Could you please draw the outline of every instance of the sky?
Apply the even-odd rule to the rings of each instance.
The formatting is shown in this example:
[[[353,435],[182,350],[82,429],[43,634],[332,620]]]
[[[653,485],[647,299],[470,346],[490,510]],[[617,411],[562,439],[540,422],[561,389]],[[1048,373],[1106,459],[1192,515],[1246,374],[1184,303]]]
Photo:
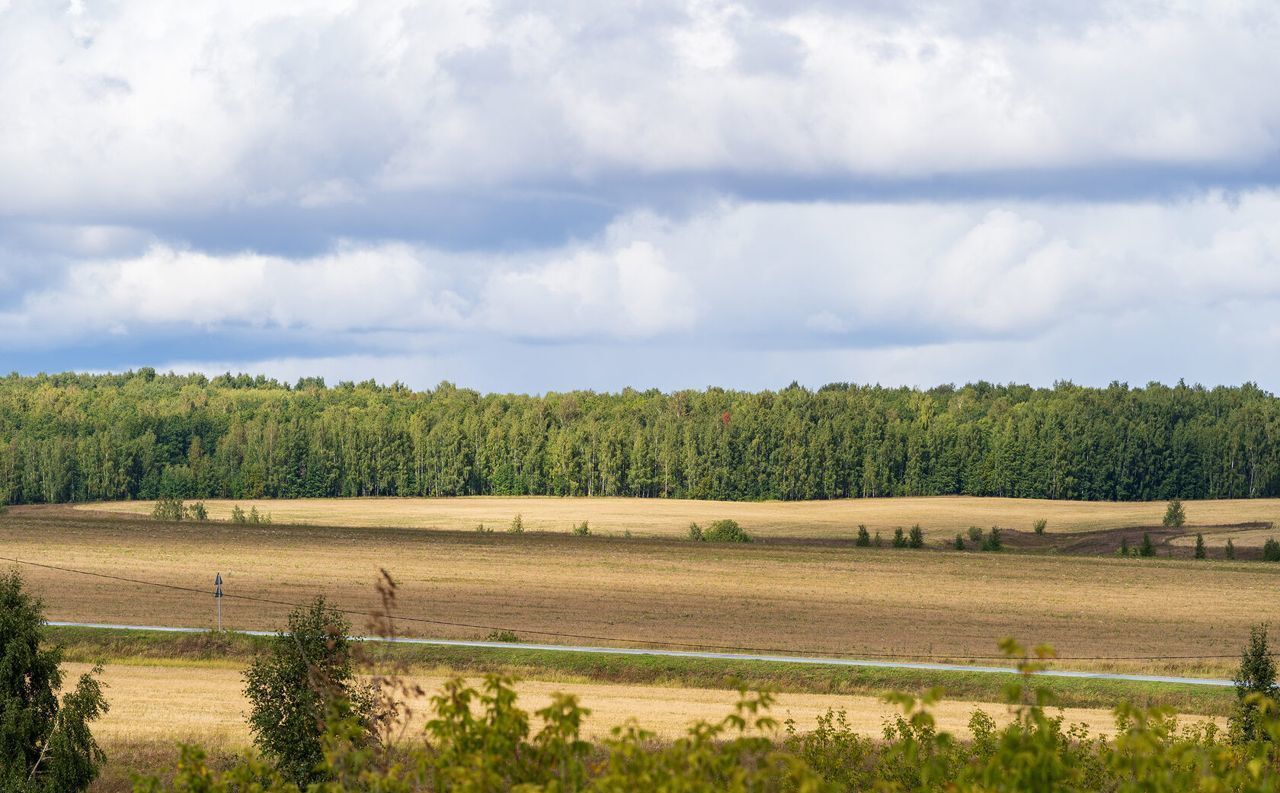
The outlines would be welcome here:
[[[1273,0],[952,2],[709,2],[260,0],[250,3],[197,0],[0,0],[0,369],[24,373],[137,369],[395,382],[425,389],[444,379],[484,391],[707,387],[756,389],[843,382],[925,386],[980,380],[1029,383],[1190,382],[1280,387],[1280,8]]]

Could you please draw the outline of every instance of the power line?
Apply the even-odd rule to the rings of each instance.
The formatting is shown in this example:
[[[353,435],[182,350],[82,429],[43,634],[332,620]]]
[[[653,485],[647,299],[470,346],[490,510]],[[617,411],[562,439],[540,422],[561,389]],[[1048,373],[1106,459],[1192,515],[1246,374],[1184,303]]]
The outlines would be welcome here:
[[[592,635],[468,623],[420,617],[398,615],[393,618],[398,621],[489,631],[507,631],[566,639],[673,647],[705,651],[729,651],[747,653],[790,654],[833,654],[837,656],[926,660],[961,658],[977,660],[1009,660],[1008,656],[963,653],[929,654],[866,652],[834,652],[823,650],[717,645]],[[209,591],[204,589],[103,573],[1,556],[0,561],[97,578],[207,596]],[[1057,656],[1050,660],[1063,661],[1153,661],[1222,659],[1239,657],[1237,653],[1218,655],[1108,656]],[[251,595],[224,593],[223,597],[264,604],[298,608],[304,604]],[[369,612],[335,607],[336,611],[347,615],[370,616]]]

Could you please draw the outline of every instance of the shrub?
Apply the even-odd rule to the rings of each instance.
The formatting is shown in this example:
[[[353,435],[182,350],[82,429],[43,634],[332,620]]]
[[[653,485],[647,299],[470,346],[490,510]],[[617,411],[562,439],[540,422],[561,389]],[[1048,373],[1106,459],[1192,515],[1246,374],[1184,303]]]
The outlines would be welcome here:
[[[57,692],[63,687],[62,648],[48,646],[42,638],[42,604],[25,592],[21,576],[15,571],[0,575],[0,789],[8,793],[72,793],[85,790],[96,777],[105,758],[88,727],[108,710],[98,678],[101,667],[81,676],[75,688],[58,699]]]
[[[231,522],[235,524],[246,524],[248,519],[246,514],[238,504],[233,506],[231,514]]]
[[[965,543],[962,534],[958,533],[957,534],[954,541],[954,549],[960,551],[965,550]]]
[[[475,531],[478,533],[492,533],[492,528],[487,528],[483,522],[476,524]]]
[[[688,539],[695,541],[704,541],[705,539],[703,532],[699,524],[695,522],[690,522],[688,529]]]
[[[922,528],[917,524],[912,526],[909,533],[908,544],[909,548],[917,549],[922,548],[924,543]]]
[[[1185,523],[1186,519],[1185,510],[1182,503],[1179,499],[1173,499],[1168,504],[1162,522],[1165,527],[1175,528],[1182,527]]]
[[[968,536],[971,542],[978,543],[982,542],[984,533],[983,530],[976,526],[970,526],[968,529]]]
[[[883,547],[883,540],[880,531],[877,531],[874,537],[873,544],[876,547]]]
[[[727,519],[716,521],[710,524],[704,533],[704,539],[709,542],[725,542],[748,543],[752,541],[751,537],[742,529],[736,521]]]
[[[1043,535],[1047,526],[1047,519],[1037,519],[1033,525],[1033,530],[1036,535]]]
[[[1264,544],[1262,555],[1263,560],[1271,562],[1276,561],[1280,561],[1280,543],[1274,538],[1268,538]]]
[[[1240,664],[1234,678],[1236,702],[1229,719],[1229,731],[1234,742],[1244,742],[1268,738],[1265,732],[1259,729],[1259,710],[1263,699],[1270,700],[1273,708],[1277,697],[1276,672],[1274,661],[1268,645],[1266,625],[1258,625],[1251,628],[1249,644],[1242,653]]]
[[[196,502],[187,509],[187,516],[192,520],[203,522],[207,521],[208,517],[208,512],[206,507],[203,502]]]
[[[903,548],[907,547],[907,540],[903,527],[895,527],[892,543],[892,547],[897,548]]]
[[[1130,550],[1127,537],[1122,537],[1121,543],[1117,553],[1122,557],[1128,557],[1130,554]]]
[[[491,642],[514,643],[520,643],[520,638],[516,633],[510,630],[494,630],[485,636],[485,641]]]
[[[350,718],[367,730],[371,729],[372,701],[370,691],[356,687],[349,622],[321,596],[305,607],[298,607],[289,615],[287,630],[277,634],[266,653],[254,659],[244,674],[245,694],[252,706],[248,719],[255,745],[285,777],[301,787],[322,777],[317,771],[324,761],[323,742],[326,721],[333,718]]]
[[[1203,535],[1197,532],[1194,551],[1194,559],[1202,559],[1206,558],[1206,550]]]
[[[184,505],[181,499],[165,497],[157,500],[154,505],[152,513],[152,518],[157,521],[174,522],[182,521],[184,517]]]
[[[522,518],[522,514],[517,513],[512,520],[508,532],[510,533],[519,534],[524,532],[524,526]]]
[[[993,526],[982,543],[981,550],[988,552],[1000,552],[1003,547],[1001,537],[1001,530],[997,527]]]
[[[256,525],[263,524],[272,524],[272,518],[270,513],[259,513],[256,506],[252,506],[247,519],[247,523]]]
[[[855,546],[860,547],[869,547],[871,544],[871,537],[865,524],[859,524],[857,533],[857,537],[855,541]]]
[[[1144,532],[1141,544],[1138,549],[1138,556],[1147,558],[1155,556],[1155,549],[1151,541],[1149,534]]]
[[[1235,560],[1235,550],[1233,541],[1228,537],[1224,550],[1225,558],[1229,560]]]
[[[575,536],[590,536],[590,530],[587,520],[573,526],[572,533]]]

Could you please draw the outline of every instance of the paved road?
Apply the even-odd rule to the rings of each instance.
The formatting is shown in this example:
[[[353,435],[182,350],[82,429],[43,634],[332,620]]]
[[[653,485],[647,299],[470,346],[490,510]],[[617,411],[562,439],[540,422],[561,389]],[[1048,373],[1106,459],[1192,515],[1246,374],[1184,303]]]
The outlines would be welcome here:
[[[529,650],[635,656],[652,656],[737,661],[758,661],[782,663],[852,667],[1002,674],[1017,674],[1015,669],[1004,667],[821,657],[790,656],[585,646],[434,639],[397,638],[396,643],[438,646]],[[1036,673],[1042,676],[1081,679],[1198,685],[1222,687],[1233,686],[1232,680],[1061,670],[1051,670]],[[181,633],[205,633],[206,628],[67,622],[49,622],[51,626]],[[262,631],[238,631],[247,635],[270,636],[274,632]],[[387,641],[378,637],[360,637],[367,641]]]

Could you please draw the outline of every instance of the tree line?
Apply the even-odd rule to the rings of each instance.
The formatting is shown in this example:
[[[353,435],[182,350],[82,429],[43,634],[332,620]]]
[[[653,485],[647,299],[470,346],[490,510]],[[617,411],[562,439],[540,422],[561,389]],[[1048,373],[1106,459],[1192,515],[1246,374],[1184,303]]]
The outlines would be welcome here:
[[[1059,383],[1050,388],[984,383],[919,389],[833,384],[814,390],[795,385],[776,391],[691,390],[551,393],[540,396],[480,393],[445,383],[426,391],[368,382],[328,386],[318,377],[285,384],[260,376],[163,375],[147,369],[120,374],[0,377],[0,504],[155,498],[514,495],[673,497],[734,500],[834,498],[952,494],[1098,500],[1149,500],[1280,496],[1280,399],[1252,385],[1222,387],[1111,384],[1103,389]]]

